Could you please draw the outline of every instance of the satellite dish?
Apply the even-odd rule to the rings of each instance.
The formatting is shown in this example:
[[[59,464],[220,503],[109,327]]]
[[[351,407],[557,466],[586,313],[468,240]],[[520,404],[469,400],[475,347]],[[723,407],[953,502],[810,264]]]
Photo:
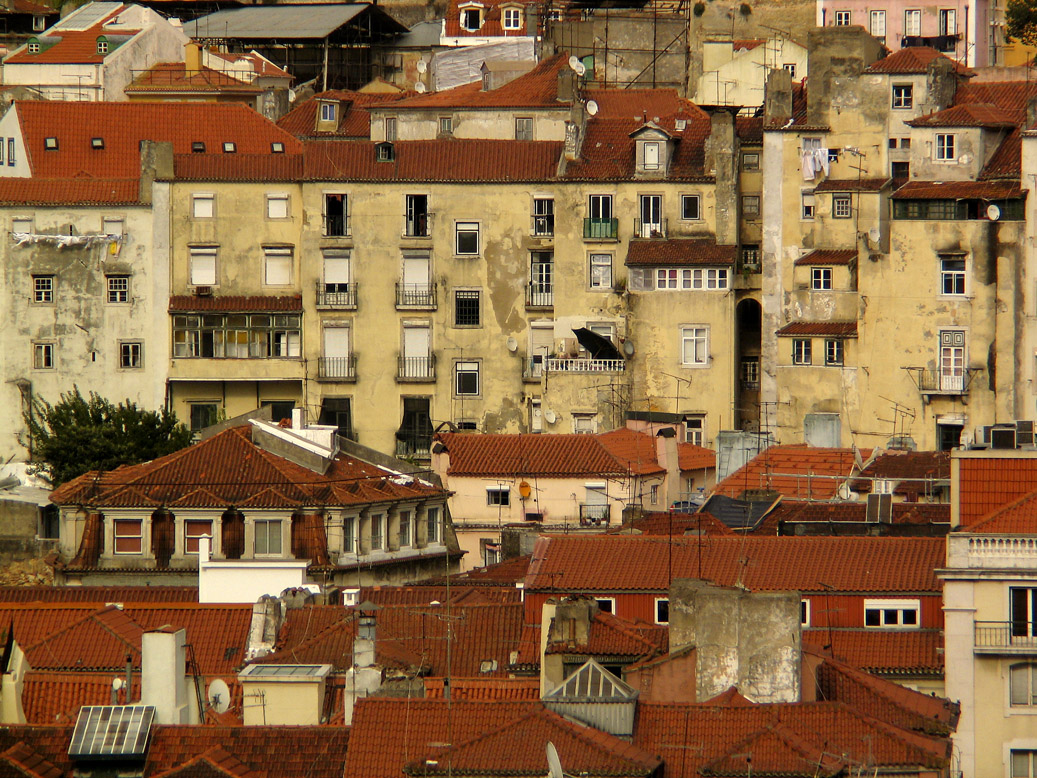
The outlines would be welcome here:
[[[586,66],[581,62],[577,61],[577,62],[573,69],[577,74],[582,77],[586,74]]]
[[[424,74],[427,70],[427,63],[423,60],[419,60],[416,64],[416,69],[418,73]]]
[[[221,679],[217,678],[210,683],[207,690],[207,700],[211,709],[220,714],[225,712],[230,708],[231,697],[229,688],[226,682]]]
[[[623,342],[622,348],[624,355],[628,358],[633,356],[635,352],[634,343],[628,339]]]
[[[589,100],[586,105],[586,110],[588,115],[593,116],[597,115],[599,108],[598,104],[593,100]]]
[[[416,82],[414,87],[415,91],[420,94],[425,92],[427,88],[424,83],[420,82]]]
[[[568,62],[569,68],[576,72],[578,67],[581,64],[579,58],[574,55],[569,57]]]
[[[506,346],[509,352],[514,352],[518,349],[518,344],[517,340],[513,337],[509,337],[506,342]]]
[[[116,691],[120,691],[125,685],[125,681],[121,676],[113,678],[111,686]]]
[[[987,218],[992,221],[996,221],[1000,219],[1001,215],[1001,211],[1000,207],[995,204],[991,204],[987,206],[986,212]]]
[[[869,240],[876,244],[880,240],[881,234],[879,228],[871,228],[868,233]]]
[[[550,424],[554,424],[557,420],[557,415],[553,410],[549,409],[544,412],[544,417],[546,421]]]
[[[549,778],[564,778],[564,775],[559,757],[556,748],[552,742],[548,741],[546,745],[546,754],[549,767]]]

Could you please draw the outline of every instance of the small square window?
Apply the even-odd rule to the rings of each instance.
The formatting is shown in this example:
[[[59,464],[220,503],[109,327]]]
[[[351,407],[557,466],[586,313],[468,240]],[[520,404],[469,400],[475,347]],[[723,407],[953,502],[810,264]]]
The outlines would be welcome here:
[[[214,214],[214,194],[210,193],[197,193],[192,195],[192,212],[193,218],[212,218]]]
[[[113,550],[115,554],[142,554],[142,520],[135,520],[115,519],[113,523]]]
[[[937,134],[936,139],[936,159],[939,161],[953,161],[956,159],[955,146],[955,134]]]
[[[320,118],[322,122],[333,122],[337,121],[337,105],[330,102],[320,102]]]
[[[439,118],[439,133],[443,135],[448,135],[452,134],[453,128],[453,124],[452,117],[445,116]]]
[[[744,153],[742,156],[743,170],[750,171],[755,171],[759,170],[760,164],[760,157],[759,153]]]
[[[124,220],[120,217],[104,217],[102,220],[102,231],[104,235],[112,237],[121,237],[124,233]]]
[[[201,141],[192,141],[191,147],[192,153],[204,153],[206,150],[206,144]]]
[[[851,12],[847,10],[835,12],[835,26],[849,26],[851,23]]]
[[[190,285],[195,286],[214,286],[217,282],[216,260],[217,256],[217,247],[191,247],[190,252]]]
[[[958,257],[941,258],[941,294],[961,296],[965,295],[966,289],[966,266],[964,258]]]
[[[590,288],[597,290],[611,290],[613,286],[612,275],[612,263],[613,259],[611,254],[590,254]]]
[[[389,142],[384,142],[376,144],[376,162],[391,162],[395,160],[395,149],[393,143]]]
[[[808,365],[812,364],[812,341],[809,339],[793,339],[793,351],[792,360],[794,365]]]
[[[489,488],[486,490],[487,496],[487,505],[492,506],[510,506],[510,488],[505,487],[499,488]]]
[[[813,267],[811,270],[811,289],[815,291],[830,291],[833,287],[833,272],[831,267]]]
[[[214,403],[192,403],[190,406],[190,428],[192,432],[196,432],[217,422],[218,414],[218,406]]]
[[[518,30],[521,26],[521,19],[519,9],[512,8],[508,8],[503,11],[503,29],[508,30]]]
[[[833,218],[847,219],[851,217],[852,213],[851,196],[848,194],[835,194],[833,197]]]
[[[840,366],[844,364],[844,344],[842,340],[834,339],[825,340],[825,364],[831,366]]]
[[[106,277],[107,295],[107,303],[128,303],[129,299],[130,277],[126,275],[111,275]]]
[[[891,178],[901,182],[907,181],[910,177],[910,163],[905,161],[893,161],[891,164]]]
[[[32,277],[33,283],[33,302],[43,304],[54,303],[54,295],[55,277],[51,275],[37,275]]]
[[[105,143],[104,138],[100,137],[93,137],[91,140],[91,148],[100,150],[105,148]]]
[[[596,431],[595,427],[596,415],[591,413],[573,413],[573,432],[576,434],[594,434]]]
[[[455,364],[455,394],[460,395],[478,395],[480,392],[480,366],[478,362],[459,362]]]
[[[685,428],[685,442],[699,446],[704,446],[705,415],[699,414],[688,415],[684,420]]]
[[[700,196],[696,194],[690,194],[688,195],[681,195],[681,216],[682,220],[701,220],[700,201]]]
[[[53,343],[33,343],[33,368],[38,370],[43,369],[53,369],[55,365],[55,347]]]
[[[783,63],[783,69],[790,74],[791,78],[794,79],[796,78],[797,69],[795,63]]]
[[[482,24],[480,8],[467,8],[460,11],[460,25],[464,30],[473,31],[479,30]]]
[[[139,369],[143,367],[143,344],[139,342],[120,342],[120,368],[125,369]]]
[[[455,326],[463,327],[480,326],[480,290],[455,290]]]
[[[669,604],[668,598],[660,598],[655,600],[655,622],[659,624],[668,624],[669,618],[668,608]]]
[[[458,255],[478,255],[480,250],[479,241],[479,236],[480,226],[478,222],[458,222],[456,225],[456,232],[455,253]]]
[[[292,274],[292,249],[285,247],[265,247],[264,252],[264,283],[269,286],[287,286],[291,284]]]
[[[747,195],[742,197],[742,215],[747,218],[758,218],[760,213],[760,197],[756,195]]]
[[[909,84],[894,84],[892,87],[892,109],[909,109],[913,107],[913,85]]]
[[[58,150],[59,146],[58,139],[55,137],[46,137],[44,141],[44,145],[46,150]]]
[[[272,219],[287,219],[289,215],[289,199],[287,194],[267,194],[267,218]]]
[[[232,142],[223,142],[223,149],[224,153],[236,153],[236,143]]]
[[[41,44],[37,41],[29,41],[27,48],[29,54],[39,54],[41,49]]]
[[[285,153],[285,144],[282,142],[271,142],[271,152],[276,154],[279,153]]]
[[[109,51],[109,44],[107,40],[103,39],[98,39],[96,44],[96,48],[97,54],[107,54]]]
[[[519,117],[515,119],[515,134],[516,140],[525,141],[533,141],[533,119],[528,117]]]
[[[814,219],[815,213],[815,195],[811,192],[803,192],[801,198],[801,218],[804,220],[810,220]]]

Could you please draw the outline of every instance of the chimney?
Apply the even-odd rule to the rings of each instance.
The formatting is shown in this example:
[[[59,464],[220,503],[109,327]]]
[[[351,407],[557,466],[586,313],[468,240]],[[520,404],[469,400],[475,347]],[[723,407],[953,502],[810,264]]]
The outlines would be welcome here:
[[[719,108],[711,114],[711,131],[706,146],[706,161],[708,169],[715,175],[716,229],[716,244],[732,246],[737,244],[738,206],[739,193],[738,160],[738,144],[735,128],[735,118],[733,113]]]
[[[353,659],[354,669],[369,668],[375,666],[376,646],[376,611],[381,608],[370,601],[366,601],[357,607],[358,615],[358,621],[357,632],[353,647]]]
[[[567,67],[558,70],[557,83],[557,100],[560,102],[573,102],[576,96],[576,73]]]
[[[141,704],[155,706],[155,723],[170,725],[191,723],[188,704],[186,666],[186,633],[184,629],[174,630],[169,627],[163,627],[142,635],[142,683]]]
[[[592,598],[581,596],[576,596],[559,601],[549,600],[543,605],[541,625],[541,697],[558,686],[565,678],[563,661],[564,653],[549,653],[549,649],[554,645],[573,646],[586,646],[590,636],[591,623],[598,610],[597,602]]]
[[[202,48],[200,44],[192,41],[187,43],[185,47],[185,72],[188,74],[197,73],[202,70]]]
[[[358,615],[357,630],[353,645],[353,665],[346,673],[345,693],[343,700],[343,712],[345,724],[350,726],[356,700],[369,696],[379,689],[383,680],[382,669],[376,665],[376,611],[381,608],[368,600],[356,607]],[[449,685],[444,685],[444,695],[449,698]]]
[[[141,162],[139,201],[143,204],[148,205],[152,204],[152,186],[156,180],[168,181],[173,178],[173,147],[171,142],[159,142],[144,140],[141,144],[140,156]]]
[[[670,506],[681,497],[681,478],[680,474],[678,444],[676,430],[671,427],[666,427],[656,432],[656,455],[658,463],[665,471],[665,483],[664,487],[665,505]]]
[[[766,127],[783,127],[791,120],[793,113],[793,95],[791,74],[783,68],[776,68],[769,71],[766,80],[765,90],[764,123]]]

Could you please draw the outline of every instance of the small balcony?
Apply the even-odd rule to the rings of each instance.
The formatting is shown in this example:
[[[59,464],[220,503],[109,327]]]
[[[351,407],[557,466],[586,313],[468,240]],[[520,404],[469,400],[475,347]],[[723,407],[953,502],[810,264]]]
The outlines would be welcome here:
[[[579,508],[579,513],[580,525],[584,527],[594,527],[599,526],[604,528],[609,525],[610,511],[609,505],[580,503]]]
[[[546,309],[553,308],[553,284],[535,283],[530,283],[526,289],[526,299],[525,304],[527,309]]]
[[[404,237],[409,238],[427,238],[431,237],[432,231],[432,226],[434,214],[428,212],[422,213],[410,213],[404,215]]]
[[[350,382],[356,382],[356,354],[342,357],[318,357],[318,378],[323,381]]]
[[[906,368],[915,380],[921,394],[928,398],[932,396],[947,396],[964,397],[968,395],[971,382],[977,371],[970,368],[958,368],[947,370],[932,370],[921,368]]]
[[[554,236],[554,214],[533,214],[531,218],[531,235],[535,237],[549,238]]]
[[[433,309],[437,306],[436,297],[436,283],[429,283],[409,284],[396,282],[396,309],[414,309],[418,308]]]
[[[544,364],[544,370],[551,373],[620,373],[625,371],[625,360],[621,359],[562,358],[547,358]]]
[[[435,365],[436,361],[434,353],[422,356],[398,356],[397,381],[410,383],[435,382]]]
[[[585,239],[592,240],[613,241],[618,239],[618,219],[614,218],[585,218],[583,233]]]
[[[335,309],[357,309],[357,285],[353,283],[328,283],[318,282],[316,304],[318,308]]]
[[[665,239],[667,235],[668,220],[664,218],[652,221],[647,221],[635,218],[634,221],[634,232],[637,237],[644,239]]]
[[[347,237],[350,235],[349,228],[349,220],[348,215],[334,215],[326,214],[324,217],[324,236],[329,237]]]
[[[1018,655],[1037,655],[1037,624],[1025,621],[1011,622],[988,622],[976,621],[975,629],[974,653],[979,654]]]
[[[523,358],[523,373],[522,377],[524,381],[538,382],[544,377],[546,357],[542,356],[537,356],[531,357],[527,356]]]

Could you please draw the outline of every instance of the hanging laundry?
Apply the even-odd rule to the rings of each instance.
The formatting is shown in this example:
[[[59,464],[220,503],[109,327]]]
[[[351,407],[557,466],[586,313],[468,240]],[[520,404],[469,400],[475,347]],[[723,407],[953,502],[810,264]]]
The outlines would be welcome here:
[[[816,172],[815,157],[812,150],[805,150],[802,156],[801,167],[804,180],[809,181],[814,180]]]

